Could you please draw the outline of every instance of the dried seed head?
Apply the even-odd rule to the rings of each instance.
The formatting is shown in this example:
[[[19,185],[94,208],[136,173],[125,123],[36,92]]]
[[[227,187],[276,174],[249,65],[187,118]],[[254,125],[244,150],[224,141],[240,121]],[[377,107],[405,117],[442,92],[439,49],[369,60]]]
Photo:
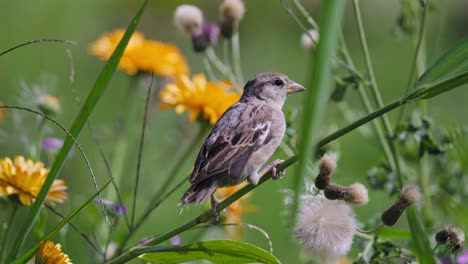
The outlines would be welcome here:
[[[459,227],[455,225],[446,225],[444,229],[438,232],[435,237],[438,244],[447,244],[447,248],[454,254],[456,254],[460,252],[464,247],[465,237],[464,231]]]
[[[180,30],[185,32],[188,34],[192,34],[201,30],[203,22],[203,14],[201,10],[197,7],[193,5],[181,5],[176,8],[174,15],[174,23]]]
[[[418,186],[409,184],[402,187],[402,191],[397,201],[388,209],[382,214],[381,219],[384,224],[388,226],[393,226],[398,220],[405,209],[414,204],[419,200],[421,195]]]
[[[320,263],[333,263],[340,257],[346,254],[349,250],[352,244],[352,240],[356,229],[356,222],[351,207],[338,201],[331,201],[326,199],[322,196],[314,196],[313,198],[302,204],[295,229],[295,236],[303,246],[308,254],[320,258]]]
[[[320,159],[319,164],[319,173],[315,180],[315,184],[318,189],[322,190],[326,188],[330,182],[331,175],[333,174],[336,168],[336,162],[332,157],[328,155],[325,155]]]
[[[312,29],[307,32],[308,33],[303,33],[301,37],[301,43],[303,47],[307,50],[312,52],[315,50],[319,40],[319,33],[317,30],[313,29]]]
[[[245,8],[244,4],[242,0],[225,0],[220,7],[219,11],[221,20],[221,35],[226,38],[231,38],[234,33],[237,32],[239,23],[243,17],[245,12]]]
[[[368,191],[365,186],[360,183],[355,183],[345,188],[346,189],[346,193],[344,197],[344,200],[349,203],[355,205],[364,205],[368,203]]]
[[[54,115],[59,114],[61,110],[61,106],[60,101],[57,97],[50,95],[45,94],[40,96],[37,101],[37,106],[42,113],[46,115]]]
[[[347,195],[347,191],[346,188],[340,185],[334,183],[330,183],[324,190],[324,194],[327,199],[332,200],[344,200],[346,195]]]

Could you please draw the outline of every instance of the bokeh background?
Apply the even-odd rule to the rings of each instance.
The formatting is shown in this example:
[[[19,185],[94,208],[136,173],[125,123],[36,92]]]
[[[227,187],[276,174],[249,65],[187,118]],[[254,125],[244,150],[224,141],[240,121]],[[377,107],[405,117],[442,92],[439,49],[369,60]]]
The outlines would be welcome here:
[[[76,90],[83,101],[105,63],[88,54],[88,45],[105,32],[126,27],[140,5],[140,1],[108,0],[96,1],[42,0],[38,1],[3,1],[0,8],[0,52],[26,41],[45,38],[56,38],[76,41],[78,45],[67,45],[56,43],[43,43],[27,46],[0,57],[0,101],[7,105],[32,106],[36,98],[35,87],[58,97],[63,105],[62,112],[55,118],[68,129],[79,110],[72,89]],[[264,71],[284,72],[299,83],[307,83],[311,55],[300,46],[301,30],[283,8],[280,1],[260,1],[246,0],[247,13],[240,27],[242,66],[245,77]],[[362,1],[362,12],[376,75],[386,103],[402,95],[407,87],[413,52],[411,39],[398,34],[396,24],[400,9],[400,1]],[[138,214],[142,211],[180,155],[190,144],[199,126],[189,122],[186,116],[178,116],[171,110],[163,111],[151,106],[147,135],[142,164],[142,180],[138,200]],[[284,210],[282,190],[291,187],[290,177],[282,180],[271,181],[254,191],[251,201],[259,210],[245,215],[245,222],[260,227],[268,233],[273,243],[274,254],[285,263],[300,263],[300,252],[292,240],[283,214]],[[189,39],[175,28],[172,21],[173,12],[178,5],[188,3],[200,6],[208,20],[217,20],[220,1],[171,1],[151,1],[137,30],[143,32],[146,38],[175,43],[187,57],[192,73],[203,72],[202,56],[193,52]],[[446,50],[468,35],[468,2],[463,0],[434,1],[436,8],[428,14],[427,39],[427,62],[431,63]],[[138,89],[124,72],[118,70],[90,119],[107,156],[111,161],[115,151],[116,120],[122,112],[128,111],[126,96],[129,89]],[[340,153],[339,167],[335,180],[342,184],[349,184],[356,181],[366,183],[367,170],[385,159],[376,139],[363,137],[358,131],[339,139],[334,146]],[[37,117],[25,112],[9,110],[0,126],[0,156],[26,155],[38,121]],[[193,206],[181,213],[177,203],[187,184],[161,206],[132,240],[132,245],[142,238],[162,233],[192,218],[205,208]],[[460,88],[428,101],[428,110],[436,126],[465,125],[468,120],[466,101],[468,90]],[[59,177],[65,179],[69,187],[71,199],[58,209],[64,213],[70,212],[93,193],[92,181],[81,156],[76,154],[67,161]],[[90,263],[94,261],[87,244],[73,231],[66,229],[61,234],[60,241],[64,249],[76,263]],[[126,121],[133,129],[127,136],[129,148],[123,167],[123,182],[132,186],[137,156],[138,137],[141,125],[140,118]],[[100,184],[109,179],[103,161],[88,129],[84,129],[79,140],[90,159]],[[354,17],[349,4],[343,20],[343,32],[359,69],[364,69]],[[96,205],[91,205],[73,221],[83,232],[105,232],[102,217]],[[356,210],[359,219],[366,221],[391,204],[392,199],[385,191],[371,191],[369,205]],[[324,131],[331,127],[338,128],[350,122],[337,104],[330,103],[327,110]],[[43,211],[34,235],[38,235],[59,220],[54,216]],[[245,240],[265,248],[269,247],[266,239],[255,230],[244,230]],[[315,19],[319,14],[319,1],[302,1]],[[351,108],[360,109],[360,101],[355,92],[351,91],[345,97]],[[179,181],[189,173],[196,153],[192,156],[175,177]],[[439,225],[452,221],[468,227],[468,220],[455,219],[449,214],[438,219]],[[139,89],[137,98],[140,102],[136,111],[141,114],[144,106],[144,89]],[[301,101],[301,94],[291,96],[286,107],[296,107]],[[45,133],[50,136],[65,137],[62,132],[51,126]],[[199,233],[195,230],[182,234],[182,241],[188,242]],[[71,50],[75,81],[70,81],[70,60],[66,50]],[[122,192],[127,201],[125,205],[130,206],[130,187]],[[221,236],[220,232],[209,232],[206,237]],[[359,111],[349,113],[358,117],[364,113]],[[286,158],[284,153],[278,152],[277,157]],[[19,215],[25,215],[27,208],[23,208]],[[5,218],[0,208],[0,218]],[[155,94],[153,105],[158,102]],[[392,121],[397,114],[391,113]],[[22,222],[19,216],[17,226]]]

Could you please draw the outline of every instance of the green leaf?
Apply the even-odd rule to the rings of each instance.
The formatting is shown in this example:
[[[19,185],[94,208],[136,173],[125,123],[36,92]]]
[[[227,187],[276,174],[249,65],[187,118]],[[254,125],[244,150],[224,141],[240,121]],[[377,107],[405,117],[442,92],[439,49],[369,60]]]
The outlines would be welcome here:
[[[45,236],[40,240],[42,241],[51,240],[61,229],[64,226],[77,214],[84,208],[108,186],[111,182],[112,181],[108,181],[100,190],[86,200],[81,206],[76,209],[62,220],[59,224]],[[25,263],[32,258],[32,257],[39,248],[40,246],[40,242],[38,242],[31,248],[26,252],[16,259],[12,264],[16,264]]]
[[[278,259],[266,251],[256,246],[242,242],[227,240],[214,240],[212,241],[199,242],[182,246],[166,247],[154,246],[140,248],[145,253],[140,256],[140,258],[146,261],[158,263],[180,263],[197,260],[207,260],[216,263],[221,263],[225,264],[234,263],[250,263],[254,262],[261,263],[280,263]]]
[[[77,117],[74,121],[70,132],[73,137],[77,138],[104,91],[112,77],[115,71],[127,44],[134,32],[146,7],[149,0],[145,0],[140,9],[131,22],[121,40],[110,58],[104,66],[95,83],[82,108]],[[8,257],[10,261],[16,257],[23,243],[30,232],[44,202],[47,194],[53,182],[59,173],[70,150],[73,144],[72,137],[68,136],[67,137],[51,168],[48,176],[44,183],[42,188],[35,201],[21,229],[24,232],[20,232],[16,240]]]
[[[429,68],[415,83],[408,92],[404,99],[410,101],[430,98],[464,84],[468,82],[468,39],[466,39],[448,51],[443,55],[432,65]]]
[[[418,263],[432,264],[436,264],[433,254],[429,241],[425,232],[423,226],[422,222],[420,218],[417,214],[416,210],[414,206],[407,209],[407,215],[408,221],[410,228],[413,243],[414,247],[414,252],[416,256]]]
[[[398,229],[394,228],[382,227],[376,233],[379,237],[387,239],[401,239],[410,240],[412,239],[411,234],[408,230],[404,229]]]

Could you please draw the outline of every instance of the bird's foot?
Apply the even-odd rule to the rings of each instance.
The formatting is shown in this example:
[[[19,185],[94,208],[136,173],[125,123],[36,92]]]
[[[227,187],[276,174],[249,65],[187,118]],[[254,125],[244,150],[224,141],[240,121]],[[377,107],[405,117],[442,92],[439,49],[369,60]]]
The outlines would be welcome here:
[[[219,221],[219,214],[217,209],[219,208],[217,208],[218,204],[218,200],[217,202],[213,195],[211,195],[211,206],[212,212],[216,223],[217,222]]]
[[[277,170],[277,166],[284,162],[284,160],[276,159],[278,160],[276,160],[272,162],[263,169],[260,173],[261,177],[270,171],[272,172],[272,177],[275,181],[276,180],[284,176],[285,174],[285,170],[283,170],[278,173]]]

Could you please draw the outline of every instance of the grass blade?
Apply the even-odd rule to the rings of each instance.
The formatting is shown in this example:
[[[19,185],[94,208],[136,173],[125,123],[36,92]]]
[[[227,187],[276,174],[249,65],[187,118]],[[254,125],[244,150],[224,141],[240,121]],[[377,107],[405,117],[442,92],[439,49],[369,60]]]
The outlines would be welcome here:
[[[419,263],[432,264],[436,264],[433,254],[432,250],[423,227],[422,222],[419,216],[418,216],[414,207],[407,208],[407,216],[410,229],[412,235],[412,239],[414,246],[414,251],[416,255],[418,262]]]
[[[294,193],[293,216],[292,220],[295,221],[300,195],[302,188],[304,175],[307,171],[307,162],[314,151],[313,135],[317,132],[328,99],[329,93],[331,74],[331,62],[337,48],[340,23],[346,1],[337,0],[324,1],[319,20],[319,24],[322,34],[317,48],[317,52],[312,62],[312,69],[306,91],[303,105],[302,118],[302,122],[300,130],[299,146],[299,164],[294,176],[294,183],[293,187]]]
[[[121,57],[130,38],[135,30],[146,7],[149,0],[145,0],[140,9],[128,27],[122,39],[100,73],[78,116],[75,120],[70,131],[73,137],[77,138],[88,118],[92,112],[112,77],[116,69]],[[33,225],[44,202],[47,194],[53,182],[59,173],[68,154],[73,144],[72,137],[68,136],[67,137],[51,168],[50,172],[37,198],[25,220],[22,228],[23,232],[20,232],[13,246],[8,258],[10,260],[14,259],[31,230]]]

